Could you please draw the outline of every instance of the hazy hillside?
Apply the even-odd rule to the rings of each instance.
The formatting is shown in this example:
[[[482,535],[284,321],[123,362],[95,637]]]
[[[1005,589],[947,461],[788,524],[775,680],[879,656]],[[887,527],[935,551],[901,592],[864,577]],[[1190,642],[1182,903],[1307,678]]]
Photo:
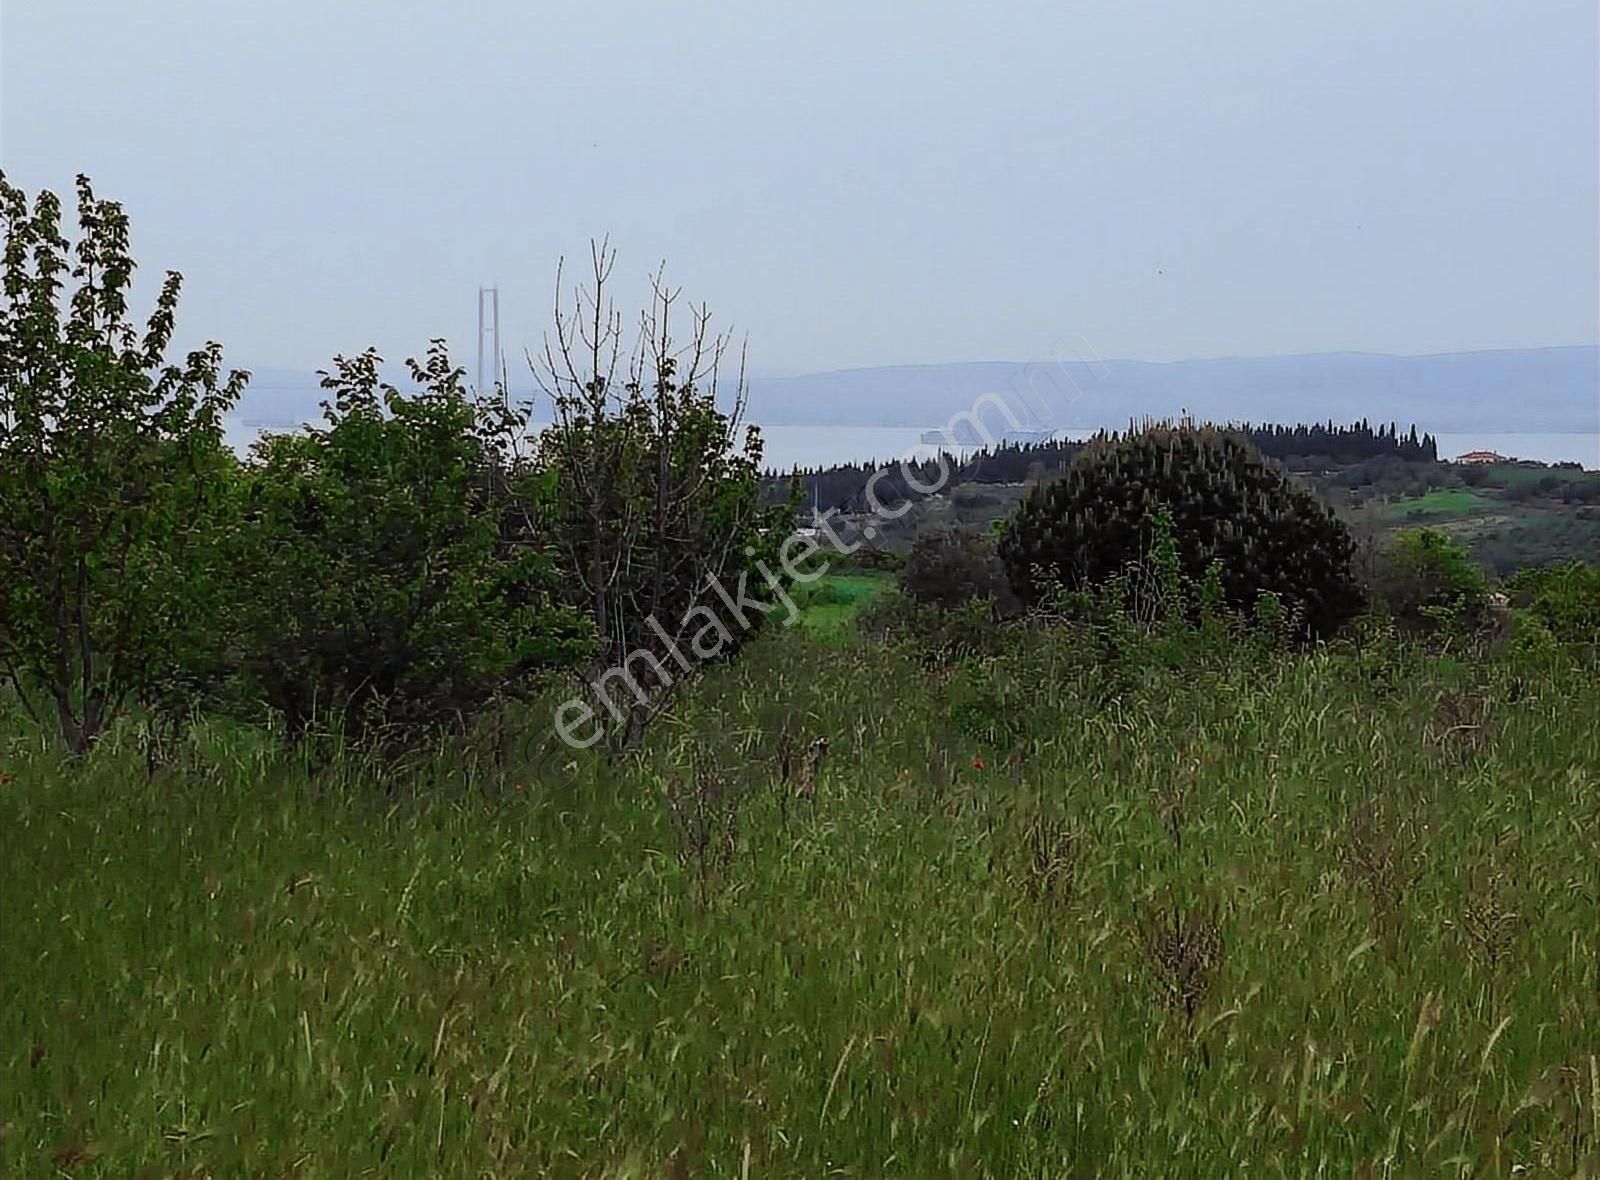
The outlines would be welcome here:
[[[857,369],[753,382],[752,417],[773,424],[835,423],[867,425],[940,423],[969,406],[982,393],[1032,390],[1049,427],[1121,426],[1131,416],[1168,416],[1187,411],[1199,417],[1283,421],[1360,418],[1413,420],[1433,430],[1595,431],[1600,424],[1600,377],[1595,346],[1400,357],[1345,353],[1285,357],[1194,360],[1166,363],[1114,360],[1103,365],[1001,362]]]
[[[770,425],[938,425],[970,406],[981,394],[1033,390],[1036,412],[1049,427],[1120,426],[1130,417],[1175,415],[1187,411],[1199,417],[1289,422],[1330,418],[1414,421],[1433,431],[1571,431],[1592,433],[1600,429],[1600,349],[1591,346],[1398,357],[1348,353],[1279,357],[1206,359],[1165,363],[1113,360],[1102,366],[1004,361],[879,367],[753,379],[750,417]],[[245,422],[288,424],[316,416],[323,396],[314,373],[268,368],[258,370],[236,417]]]

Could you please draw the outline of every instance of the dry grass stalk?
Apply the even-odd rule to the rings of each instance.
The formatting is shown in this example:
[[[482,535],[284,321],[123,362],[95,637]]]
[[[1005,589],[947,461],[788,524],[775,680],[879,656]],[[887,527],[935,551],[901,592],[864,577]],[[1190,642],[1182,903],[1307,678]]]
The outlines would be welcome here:
[[[1461,913],[1460,926],[1470,956],[1480,966],[1492,974],[1508,956],[1516,940],[1521,922],[1519,914],[1511,908],[1508,882],[1504,873],[1497,870],[1474,874]]]
[[[1471,692],[1443,693],[1423,731],[1426,743],[1442,754],[1460,757],[1470,755],[1480,748],[1486,736],[1492,703],[1483,695]]]
[[[1399,911],[1420,870],[1420,856],[1409,825],[1392,821],[1380,797],[1374,797],[1352,810],[1346,841],[1341,853],[1341,866],[1346,879],[1360,886],[1371,902],[1376,935],[1387,953],[1393,954],[1398,948]]]
[[[666,783],[666,805],[677,839],[680,864],[695,869],[701,903],[705,904],[711,879],[730,865],[737,849],[739,830],[739,810],[744,798],[740,792],[729,789],[717,768],[698,753],[693,760],[693,787],[687,791],[681,776],[671,776]]]
[[[684,952],[669,941],[664,939],[648,941],[644,949],[644,970],[651,978],[662,981],[670,979],[685,962],[687,957]]]
[[[1070,900],[1074,890],[1074,880],[1081,838],[1077,830],[1058,820],[1035,819],[1027,831],[1028,858],[1028,885],[1030,893],[1038,900],[1061,905]]]
[[[1170,1010],[1180,1012],[1190,1025],[1208,995],[1225,956],[1218,914],[1214,905],[1203,905],[1186,910],[1174,902],[1166,907],[1159,907],[1145,916],[1140,929],[1142,948],[1157,982],[1162,1003]]]
[[[827,737],[818,737],[807,746],[805,761],[801,769],[795,792],[798,798],[815,799],[817,780],[822,762],[829,748]]]
[[[779,736],[777,754],[780,786],[786,787],[792,781],[796,751],[793,732],[786,727]]]
[[[1180,766],[1173,775],[1162,779],[1152,787],[1153,803],[1163,827],[1176,848],[1181,850],[1183,831],[1188,821],[1198,768],[1198,763],[1189,762]]]

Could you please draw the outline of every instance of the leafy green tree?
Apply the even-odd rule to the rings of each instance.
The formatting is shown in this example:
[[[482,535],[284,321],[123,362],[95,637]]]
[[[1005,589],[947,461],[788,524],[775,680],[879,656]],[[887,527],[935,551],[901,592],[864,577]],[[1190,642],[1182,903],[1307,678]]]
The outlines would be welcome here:
[[[587,628],[577,613],[553,601],[557,573],[544,515],[550,481],[531,477],[515,450],[526,424],[497,400],[469,397],[441,342],[435,341],[423,363],[407,362],[421,391],[411,395],[381,381],[376,352],[338,359],[322,383],[330,392],[323,426],[263,439],[252,451],[242,544],[244,681],[255,700],[271,708],[296,738],[323,724],[365,743],[402,749],[443,728],[459,727],[491,703],[537,685],[541,673],[576,659],[588,646]]]
[[[0,217],[4,222],[4,298],[0,308],[0,667],[37,721],[49,714],[68,748],[84,752],[128,704],[171,705],[213,677],[223,664],[218,612],[227,582],[223,540],[237,465],[223,440],[221,417],[236,401],[249,375],[222,372],[221,346],[210,343],[176,363],[168,361],[182,278],[169,271],[142,331],[127,309],[135,264],[129,252],[129,221],[118,203],[96,197],[87,178],[77,178],[78,241],[71,245],[62,233],[60,201],[47,190],[30,199],[0,174]]]

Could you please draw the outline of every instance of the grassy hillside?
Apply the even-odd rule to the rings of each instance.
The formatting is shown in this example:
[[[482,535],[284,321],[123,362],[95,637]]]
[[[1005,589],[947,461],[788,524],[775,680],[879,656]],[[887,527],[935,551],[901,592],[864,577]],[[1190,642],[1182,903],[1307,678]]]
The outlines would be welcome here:
[[[702,682],[627,766],[575,757],[570,769],[495,763],[478,743],[390,772],[337,764],[312,781],[252,732],[202,726],[175,767],[148,780],[129,731],[119,732],[83,766],[62,766],[15,717],[0,740],[6,879],[0,986],[0,1171],[7,1175],[498,1176],[1578,1175],[1600,1162],[1600,677],[1578,658],[1456,660],[1379,646],[1295,657],[1238,651],[1171,669],[1109,664],[1064,635],[1028,634],[988,660],[926,671],[912,651],[772,633]],[[779,733],[831,741],[812,801],[779,784]],[[705,857],[676,830],[662,799],[673,782],[692,817],[696,781],[707,799]]]

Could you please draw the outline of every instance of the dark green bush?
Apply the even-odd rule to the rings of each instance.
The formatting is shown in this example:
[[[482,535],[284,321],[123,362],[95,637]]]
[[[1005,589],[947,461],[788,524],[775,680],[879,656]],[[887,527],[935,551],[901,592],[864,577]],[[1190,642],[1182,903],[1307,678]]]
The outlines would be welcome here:
[[[743,420],[747,388],[718,386],[732,340],[708,328],[710,313],[702,306],[688,309],[689,328],[681,337],[674,327],[677,293],[656,280],[650,305],[640,314],[632,364],[619,370],[621,315],[598,336],[583,336],[591,311],[611,305],[606,286],[616,255],[603,243],[594,245],[593,284],[574,292],[572,304],[557,310],[552,341],[534,374],[553,404],[553,423],[539,435],[539,462],[551,480],[553,532],[562,566],[562,601],[586,616],[597,644],[584,672],[594,704],[572,731],[618,755],[635,748],[697,666],[734,656],[746,640],[763,627],[794,567],[814,568],[815,547],[791,538],[802,491],[792,480],[787,503],[763,499],[761,431]],[[717,617],[720,597],[761,606],[728,606],[723,619]]]
[[[976,599],[987,600],[1002,612],[1011,608],[1014,600],[1004,567],[998,557],[994,540],[983,534],[949,527],[926,530],[918,535],[907,557],[899,580],[906,596],[921,604],[950,609]]]
[[[1221,430],[1186,425],[1150,427],[1121,438],[1101,440],[1085,449],[1062,479],[1036,488],[1003,530],[999,553],[1015,589],[1024,601],[1037,602],[1057,590],[1081,590],[1152,565],[1157,515],[1165,508],[1171,514],[1179,575],[1187,585],[1199,585],[1214,564],[1224,606],[1251,615],[1262,595],[1274,594],[1301,635],[1329,635],[1359,610],[1360,596],[1351,571],[1352,539],[1328,507],[1261,458],[1250,444]]]

